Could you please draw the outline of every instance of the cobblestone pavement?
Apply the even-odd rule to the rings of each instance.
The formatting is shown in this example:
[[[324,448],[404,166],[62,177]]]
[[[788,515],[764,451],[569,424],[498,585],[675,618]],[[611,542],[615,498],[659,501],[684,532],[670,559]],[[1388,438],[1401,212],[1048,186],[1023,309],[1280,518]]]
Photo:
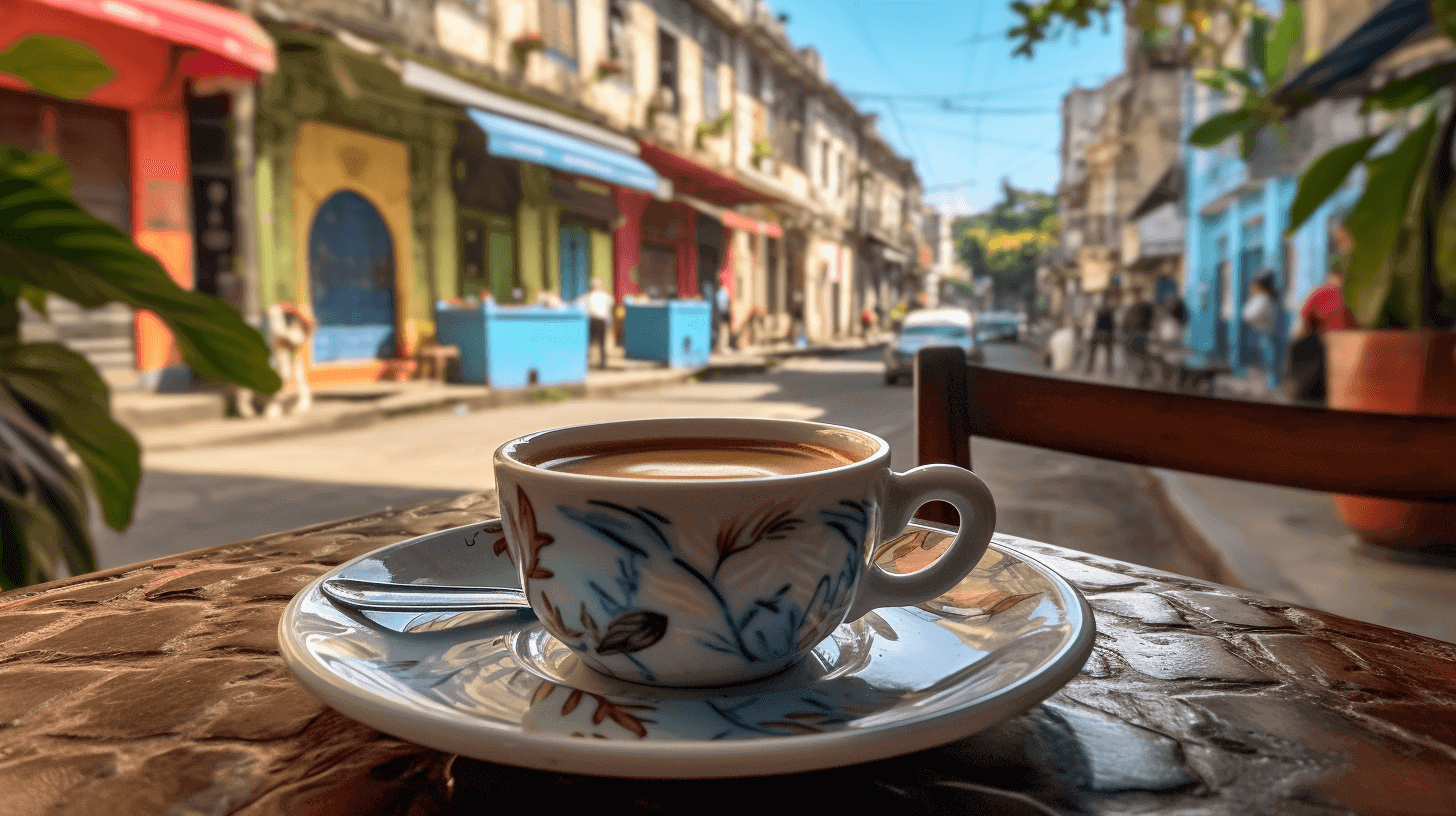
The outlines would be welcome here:
[[[813,419],[861,428],[890,440],[897,468],[913,465],[911,389],[884,386],[878,353],[865,352],[830,358],[791,358],[763,375],[726,378],[600,400],[568,400],[473,412],[400,418],[365,428],[244,445],[149,454],[136,522],[125,534],[101,533],[98,555],[106,568],[269,533],[492,487],[489,456],[501,442],[534,430],[586,422],[654,416],[758,416]],[[1225,580],[1214,559],[1192,537],[1183,535],[1152,480],[1139,468],[980,439],[974,445],[975,465],[998,499],[998,530],[1196,577]],[[988,349],[992,365],[1039,367],[1039,355],[1021,346],[999,344]]]

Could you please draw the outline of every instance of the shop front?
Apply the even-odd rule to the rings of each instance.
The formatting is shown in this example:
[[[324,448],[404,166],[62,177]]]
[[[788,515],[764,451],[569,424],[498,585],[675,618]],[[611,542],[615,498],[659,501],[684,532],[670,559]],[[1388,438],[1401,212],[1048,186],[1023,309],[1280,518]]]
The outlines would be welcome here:
[[[259,296],[262,304],[289,303],[311,308],[318,324],[308,352],[308,376],[313,385],[372,381],[409,376],[419,344],[434,333],[434,301],[458,290],[455,198],[451,182],[458,110],[402,87],[398,72],[365,45],[344,42],[321,32],[276,25],[270,29],[284,51],[277,75],[265,84],[259,115],[257,172]]]
[[[0,6],[0,51],[30,36],[58,37],[88,45],[114,70],[115,76],[79,101],[71,102],[36,93],[17,80],[0,73],[0,145],[55,154],[66,161],[74,180],[72,196],[90,213],[131,235],[138,245],[158,258],[167,273],[185,289],[195,288],[197,232],[210,226],[192,218],[194,177],[189,157],[189,102],[196,85],[221,81],[250,84],[276,68],[276,52],[272,39],[247,16],[195,0],[130,0],[127,4],[74,0],[12,0]],[[44,320],[31,312],[22,331],[28,338],[58,340],[87,357],[113,387],[159,387],[191,380],[170,335],[158,318],[117,305],[86,311],[54,298]]]

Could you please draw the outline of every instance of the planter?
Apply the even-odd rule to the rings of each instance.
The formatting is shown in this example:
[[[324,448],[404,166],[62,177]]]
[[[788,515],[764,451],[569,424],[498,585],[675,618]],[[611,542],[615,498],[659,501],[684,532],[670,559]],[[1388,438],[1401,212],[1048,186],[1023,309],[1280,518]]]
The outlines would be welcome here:
[[[1327,398],[1330,408],[1401,414],[1456,417],[1456,333],[1419,330],[1346,330],[1324,334],[1327,355]],[[1340,517],[1367,543],[1407,552],[1430,552],[1443,555],[1456,554],[1456,506],[1342,495],[1334,495],[1333,500]]]

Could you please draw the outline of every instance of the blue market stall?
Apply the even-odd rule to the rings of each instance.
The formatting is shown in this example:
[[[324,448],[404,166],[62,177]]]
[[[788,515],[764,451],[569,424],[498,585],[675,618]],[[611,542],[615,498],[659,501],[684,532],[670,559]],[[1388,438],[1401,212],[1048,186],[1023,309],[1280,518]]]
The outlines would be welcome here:
[[[478,305],[454,306],[441,302],[435,313],[438,342],[460,349],[459,381],[503,388],[516,388],[534,385],[554,385],[585,382],[587,369],[588,321],[585,311],[576,307],[553,308],[534,306],[499,306],[488,300]]]
[[[630,359],[661,362],[673,367],[690,367],[707,365],[711,349],[711,306],[705,301],[672,300],[672,301],[625,304],[623,331],[625,356]]]

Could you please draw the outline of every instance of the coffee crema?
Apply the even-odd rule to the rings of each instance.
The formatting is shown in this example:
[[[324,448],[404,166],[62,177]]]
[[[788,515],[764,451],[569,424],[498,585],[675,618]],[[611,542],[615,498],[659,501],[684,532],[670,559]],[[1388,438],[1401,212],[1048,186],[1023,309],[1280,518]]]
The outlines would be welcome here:
[[[592,476],[646,479],[745,479],[804,474],[832,469],[859,461],[848,452],[822,445],[733,438],[668,438],[664,439],[598,443],[552,449],[525,460],[526,464],[545,469]]]

